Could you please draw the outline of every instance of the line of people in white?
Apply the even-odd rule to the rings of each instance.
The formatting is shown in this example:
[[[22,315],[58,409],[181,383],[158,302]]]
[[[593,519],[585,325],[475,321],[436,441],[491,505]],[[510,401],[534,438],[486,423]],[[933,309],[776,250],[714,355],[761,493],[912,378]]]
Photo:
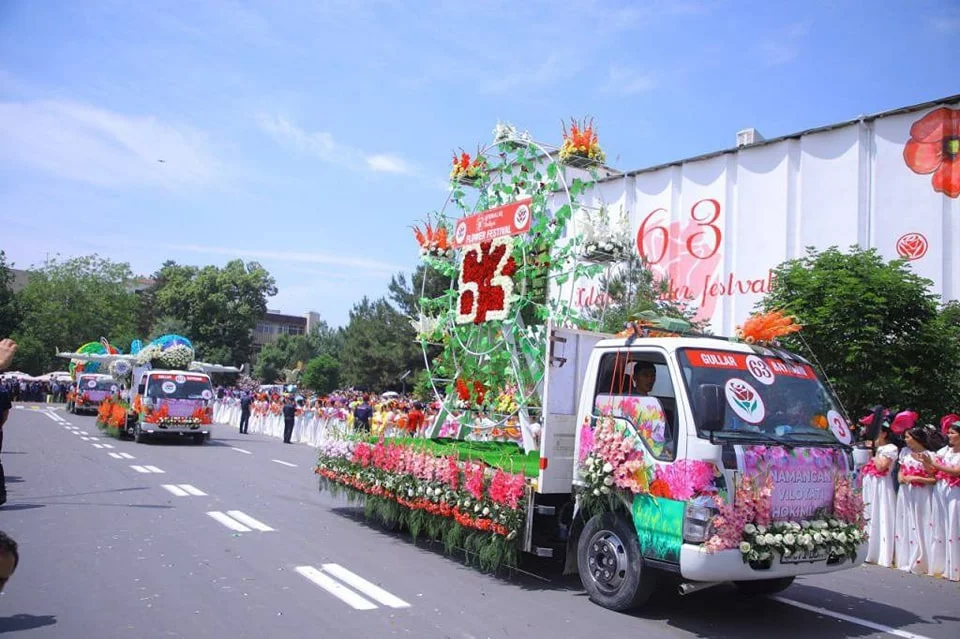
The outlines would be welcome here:
[[[960,582],[960,416],[950,414],[942,419],[940,433],[933,426],[916,426],[917,414],[911,411],[903,411],[895,416],[889,423],[876,414],[860,421],[866,427],[872,428],[874,419],[881,419],[879,427],[874,429],[874,457],[861,470],[862,486],[868,524],[869,541],[867,562],[916,574],[942,577]]]

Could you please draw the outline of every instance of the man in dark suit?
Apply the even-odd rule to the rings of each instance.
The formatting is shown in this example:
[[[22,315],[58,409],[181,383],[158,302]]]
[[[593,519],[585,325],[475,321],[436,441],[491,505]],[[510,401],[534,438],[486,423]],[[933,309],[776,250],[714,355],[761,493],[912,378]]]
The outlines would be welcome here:
[[[284,434],[283,441],[288,444],[291,443],[291,438],[294,427],[297,407],[293,397],[287,394],[282,410],[284,422]]]
[[[240,403],[241,411],[239,429],[240,434],[247,434],[248,430],[252,401],[252,395],[248,392],[244,392],[241,398]]]

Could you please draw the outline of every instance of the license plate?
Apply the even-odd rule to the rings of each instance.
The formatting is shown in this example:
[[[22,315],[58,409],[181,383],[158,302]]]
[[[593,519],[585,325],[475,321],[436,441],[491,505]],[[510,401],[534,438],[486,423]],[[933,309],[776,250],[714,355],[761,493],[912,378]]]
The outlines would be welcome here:
[[[781,556],[780,561],[781,564],[792,564],[825,561],[827,558],[827,551],[797,551],[799,552],[794,552],[788,557]]]

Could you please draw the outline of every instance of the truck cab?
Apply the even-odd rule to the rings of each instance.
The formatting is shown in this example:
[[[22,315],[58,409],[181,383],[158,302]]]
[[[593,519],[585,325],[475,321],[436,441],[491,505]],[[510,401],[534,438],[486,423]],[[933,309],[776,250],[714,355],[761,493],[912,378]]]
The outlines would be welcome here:
[[[866,551],[851,515],[849,481],[852,470],[850,427],[836,399],[806,359],[781,349],[759,347],[718,338],[670,336],[617,338],[570,329],[553,329],[548,350],[539,476],[531,495],[523,549],[543,556],[565,553],[567,572],[578,572],[592,601],[622,611],[643,604],[663,572],[680,580],[683,594],[728,581],[747,591],[773,593],[789,586],[796,576],[848,569],[862,564]],[[748,521],[741,531],[730,523],[737,517]],[[846,543],[828,543],[835,537]]]
[[[103,400],[118,393],[120,389],[120,384],[112,376],[104,374],[79,374],[76,384],[69,398],[67,409],[74,414],[91,413],[95,414]]]
[[[132,406],[135,417],[130,429],[135,441],[141,442],[148,438],[171,437],[188,437],[198,445],[210,437],[212,423],[214,394],[210,378],[207,374],[193,371],[135,369]]]

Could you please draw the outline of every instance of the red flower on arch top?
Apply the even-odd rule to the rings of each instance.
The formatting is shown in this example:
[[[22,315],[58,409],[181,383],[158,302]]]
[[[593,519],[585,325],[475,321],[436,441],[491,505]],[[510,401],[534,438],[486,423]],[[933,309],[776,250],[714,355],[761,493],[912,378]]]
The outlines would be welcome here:
[[[933,174],[932,183],[934,190],[952,198],[960,197],[960,110],[955,110],[940,106],[912,124],[910,131],[910,139],[904,147],[903,156],[908,168],[919,174]]]

